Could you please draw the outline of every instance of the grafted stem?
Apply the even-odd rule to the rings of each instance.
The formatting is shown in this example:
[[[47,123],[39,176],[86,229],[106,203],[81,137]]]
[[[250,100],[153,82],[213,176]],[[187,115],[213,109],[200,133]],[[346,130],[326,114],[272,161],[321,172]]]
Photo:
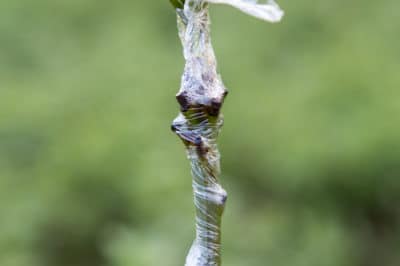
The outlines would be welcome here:
[[[216,141],[224,119],[220,111],[227,93],[220,77],[217,72],[217,65],[210,38],[210,33],[208,9],[208,3],[223,4],[231,5],[245,13],[266,21],[273,22],[280,21],[284,13],[274,1],[270,0],[266,3],[259,3],[255,0],[169,0],[177,11],[179,33],[182,43],[186,62],[179,92],[176,97],[181,107],[181,112],[173,122],[172,129],[181,139],[186,147],[192,170],[193,180],[194,200],[196,208],[196,238],[186,260],[186,266],[219,266],[221,262],[221,218],[225,205],[227,194],[217,181],[220,174],[220,157]]]
[[[187,150],[187,154],[191,164],[193,180],[194,199],[196,210],[196,237],[186,260],[186,266],[217,266],[221,264],[221,218],[228,195],[218,182],[218,177],[220,173],[220,157],[216,142],[223,120],[220,110],[227,92],[217,72],[216,62],[210,38],[208,7],[203,1],[193,0],[186,0],[184,10],[178,10],[178,19],[179,33],[183,46],[186,63],[184,71],[180,90],[176,97],[181,107],[181,112],[172,124],[172,129],[183,141]]]

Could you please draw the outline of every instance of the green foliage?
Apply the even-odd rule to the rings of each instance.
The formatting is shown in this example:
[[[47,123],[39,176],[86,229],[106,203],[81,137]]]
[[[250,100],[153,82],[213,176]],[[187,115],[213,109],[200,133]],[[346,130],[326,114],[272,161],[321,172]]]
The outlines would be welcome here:
[[[0,3],[0,266],[118,266],[181,265],[193,238],[193,215],[191,178],[181,142],[169,130],[170,122],[177,114],[178,106],[174,97],[179,85],[183,62],[180,43],[176,34],[175,13],[167,1],[126,1],[8,0]],[[224,106],[225,124],[220,136],[223,174],[221,180],[229,195],[223,222],[223,266],[272,266],[397,266],[399,261],[400,225],[399,209],[400,173],[399,74],[399,1],[389,0],[378,3],[358,0],[346,2],[305,0],[301,3],[279,1],[287,14],[282,23],[272,26],[222,6],[211,6],[212,34],[221,73],[230,92]]]

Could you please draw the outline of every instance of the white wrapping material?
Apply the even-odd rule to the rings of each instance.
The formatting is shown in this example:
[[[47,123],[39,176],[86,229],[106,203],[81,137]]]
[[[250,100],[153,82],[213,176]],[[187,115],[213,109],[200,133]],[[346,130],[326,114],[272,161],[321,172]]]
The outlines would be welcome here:
[[[186,266],[221,266],[221,218],[227,198],[227,194],[217,180],[220,173],[220,156],[217,145],[217,138],[223,123],[223,117],[220,113],[227,91],[217,70],[217,64],[211,43],[208,12],[208,7],[205,3],[229,4],[255,17],[272,22],[278,22],[284,14],[275,3],[260,4],[256,1],[244,0],[185,0],[184,10],[178,9],[178,19],[179,35],[182,42],[186,64],[181,82],[181,87],[177,95],[177,99],[181,106],[181,112],[172,124],[172,129],[181,139],[186,146],[188,158],[191,164],[193,180],[194,201],[196,208],[196,237],[186,259]]]
[[[238,9],[247,14],[266,21],[273,22],[278,22],[283,18],[284,13],[276,3],[272,0],[271,0],[266,3],[262,4],[255,0],[205,0],[210,3],[224,4],[230,5]]]

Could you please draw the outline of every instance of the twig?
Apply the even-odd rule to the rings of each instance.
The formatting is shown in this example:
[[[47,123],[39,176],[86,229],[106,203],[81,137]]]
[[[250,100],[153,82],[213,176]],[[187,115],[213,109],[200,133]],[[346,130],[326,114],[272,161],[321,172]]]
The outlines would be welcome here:
[[[181,107],[181,112],[173,122],[172,129],[181,139],[185,145],[191,165],[193,180],[194,199],[196,210],[196,238],[186,259],[186,266],[221,266],[221,218],[228,195],[218,182],[218,177],[220,173],[220,156],[217,145],[217,138],[223,123],[223,118],[220,111],[227,93],[222,81],[217,72],[217,63],[211,43],[210,34],[208,7],[208,2],[223,3],[232,5],[247,13],[266,20],[275,21],[281,17],[283,13],[276,4],[258,4],[243,0],[170,0],[177,12],[179,35],[182,42],[186,62],[179,92],[176,97]]]

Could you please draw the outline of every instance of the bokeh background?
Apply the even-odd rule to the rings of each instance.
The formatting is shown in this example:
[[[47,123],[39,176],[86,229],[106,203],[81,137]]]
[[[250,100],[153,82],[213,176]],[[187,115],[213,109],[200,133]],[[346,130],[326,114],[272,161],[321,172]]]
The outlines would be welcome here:
[[[169,128],[179,109],[174,96],[178,90],[183,63],[175,22],[175,15],[168,1],[42,0],[2,0],[0,4],[0,266],[181,266],[194,236],[194,213],[189,167],[182,144]],[[287,15],[281,24],[272,25],[249,17],[229,7],[212,6],[213,39],[221,73],[230,92],[224,107],[225,123],[220,139],[223,175],[220,179],[230,195],[223,221],[223,260],[225,266],[400,266],[400,26],[398,1],[299,1],[279,0]]]

